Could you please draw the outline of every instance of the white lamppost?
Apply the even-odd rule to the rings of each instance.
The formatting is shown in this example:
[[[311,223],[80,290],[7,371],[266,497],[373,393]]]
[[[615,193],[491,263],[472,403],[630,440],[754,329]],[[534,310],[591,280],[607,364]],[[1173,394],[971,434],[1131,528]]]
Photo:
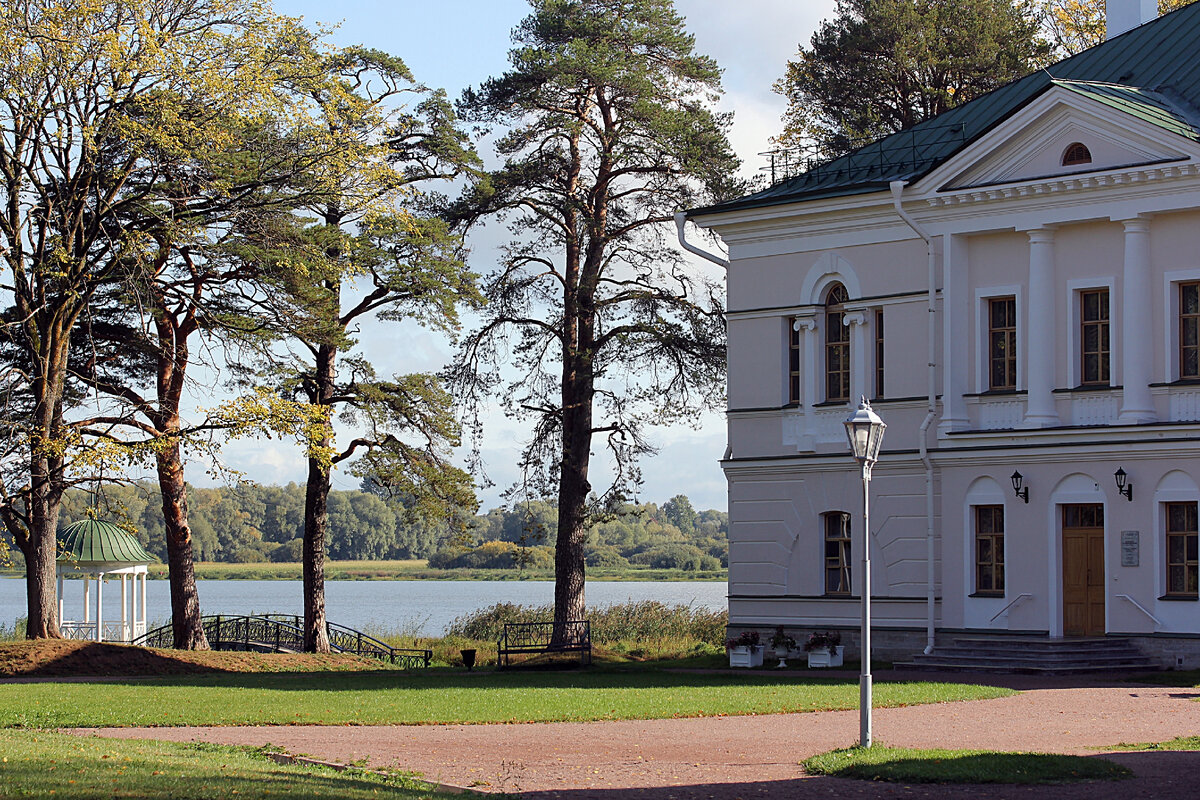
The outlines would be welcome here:
[[[877,461],[886,425],[863,396],[855,414],[844,422],[852,452],[861,469],[863,488],[863,517],[861,607],[860,742],[861,747],[870,747],[872,743],[872,678],[870,670],[870,637],[871,633],[870,598],[871,579],[869,545],[869,488],[872,466]]]

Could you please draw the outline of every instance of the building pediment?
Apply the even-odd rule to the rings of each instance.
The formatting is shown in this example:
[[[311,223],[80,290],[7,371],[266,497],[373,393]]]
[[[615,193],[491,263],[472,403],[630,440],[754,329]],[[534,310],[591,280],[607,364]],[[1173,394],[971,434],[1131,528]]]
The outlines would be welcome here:
[[[1041,96],[928,176],[921,184],[947,191],[1099,172],[1151,164],[1192,160],[1200,156],[1200,126],[1193,124],[1191,112],[1158,93],[1133,87],[1077,82],[1056,82]]]

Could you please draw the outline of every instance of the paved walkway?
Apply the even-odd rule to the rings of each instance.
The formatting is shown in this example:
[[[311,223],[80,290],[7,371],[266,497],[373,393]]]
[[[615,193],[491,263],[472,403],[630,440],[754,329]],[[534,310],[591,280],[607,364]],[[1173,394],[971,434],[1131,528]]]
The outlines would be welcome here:
[[[750,800],[754,798],[1041,798],[1063,800],[1147,798],[1178,800],[1200,798],[1200,752],[1123,753],[1106,756],[1131,768],[1137,777],[1125,781],[1053,786],[904,786],[804,776],[799,760],[858,741],[858,711],[801,714],[636,721],[499,725],[183,728],[115,729],[92,731],[104,736],[280,746],[290,752],[343,763],[366,758],[370,764],[416,770],[431,780],[494,791],[519,792],[524,798],[687,800]],[[1033,682],[1016,679],[1013,686],[1041,684],[1007,698],[875,710],[875,741],[898,746],[968,748],[1087,754],[1123,742],[1153,742],[1200,734],[1200,694],[1197,690],[1110,684],[1072,685],[1066,680]]]

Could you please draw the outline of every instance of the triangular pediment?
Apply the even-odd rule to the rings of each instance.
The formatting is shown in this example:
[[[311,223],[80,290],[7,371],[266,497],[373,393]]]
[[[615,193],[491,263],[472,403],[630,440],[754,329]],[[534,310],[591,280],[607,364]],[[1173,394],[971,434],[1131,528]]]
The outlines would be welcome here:
[[[926,180],[943,191],[1102,171],[1155,163],[1186,160],[1200,156],[1200,131],[1193,127],[1188,114],[1155,93],[1130,88],[1080,84],[1073,88],[1061,85],[1051,86],[1042,96],[937,169]],[[1086,147],[1091,160],[1086,163],[1063,164],[1068,150],[1079,143]],[[1107,94],[1096,89],[1112,89]]]

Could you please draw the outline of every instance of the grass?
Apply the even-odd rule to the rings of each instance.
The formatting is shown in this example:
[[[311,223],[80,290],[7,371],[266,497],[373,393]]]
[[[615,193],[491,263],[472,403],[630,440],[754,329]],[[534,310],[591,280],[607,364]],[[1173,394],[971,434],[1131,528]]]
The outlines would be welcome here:
[[[328,767],[276,764],[259,751],[212,745],[86,738],[43,731],[0,731],[0,795],[7,797],[49,797],[86,800],[100,796],[197,800],[218,797],[280,798],[298,800],[305,798],[334,798],[352,800],[386,797],[413,800],[428,797],[450,797],[435,791],[432,786],[403,773],[380,775],[359,770],[336,771]]]
[[[412,724],[577,721],[764,714],[857,708],[858,681],[847,679],[786,679],[760,674],[751,676],[675,673],[639,669],[577,672],[433,673],[216,674],[119,682],[83,682],[0,685],[0,727],[47,727],[326,724]],[[998,697],[1014,693],[1004,688],[932,682],[880,682],[875,685],[876,704],[883,707]]]
[[[1200,736],[1192,736],[1190,737],[1180,737],[1165,742],[1155,743],[1140,743],[1134,744],[1122,743],[1112,747],[1105,747],[1104,750],[1117,750],[1141,752],[1146,751],[1200,751]]]
[[[869,748],[852,747],[818,755],[803,761],[802,765],[809,774],[877,781],[911,783],[962,783],[1047,784],[1094,780],[1116,780],[1132,777],[1132,772],[1123,766],[1095,757],[1048,754],[936,749],[918,750],[875,745]]]

